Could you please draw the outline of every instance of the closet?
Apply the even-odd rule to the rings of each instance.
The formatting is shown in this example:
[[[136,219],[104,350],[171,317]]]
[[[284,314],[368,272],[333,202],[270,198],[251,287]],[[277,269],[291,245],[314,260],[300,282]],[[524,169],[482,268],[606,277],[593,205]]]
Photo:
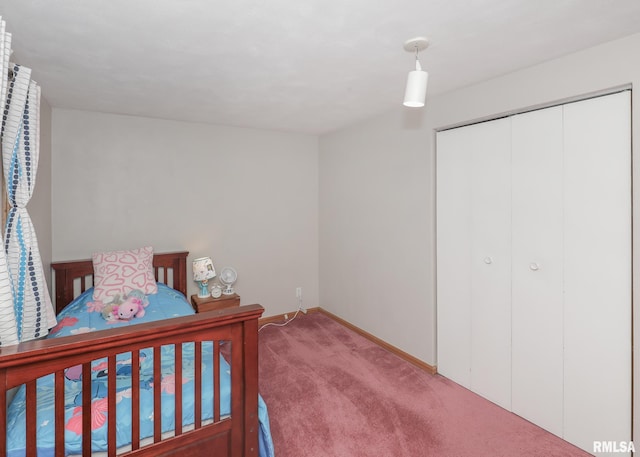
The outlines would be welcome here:
[[[439,373],[589,452],[594,452],[594,441],[631,441],[631,124],[630,91],[625,91],[437,132],[437,364]]]

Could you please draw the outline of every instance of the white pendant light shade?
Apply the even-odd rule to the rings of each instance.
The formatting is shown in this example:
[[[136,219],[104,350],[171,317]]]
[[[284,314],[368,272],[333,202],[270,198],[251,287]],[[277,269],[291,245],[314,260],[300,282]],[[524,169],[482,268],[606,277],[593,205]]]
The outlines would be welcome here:
[[[409,72],[405,92],[404,102],[403,104],[408,107],[424,107],[428,81],[428,72],[421,70],[416,70]]]
[[[427,48],[429,44],[428,38],[418,37],[405,42],[404,49],[409,52],[415,52],[416,66],[415,70],[409,72],[405,89],[404,106],[411,107],[424,107],[428,81],[428,73],[422,70],[418,57],[418,52]]]

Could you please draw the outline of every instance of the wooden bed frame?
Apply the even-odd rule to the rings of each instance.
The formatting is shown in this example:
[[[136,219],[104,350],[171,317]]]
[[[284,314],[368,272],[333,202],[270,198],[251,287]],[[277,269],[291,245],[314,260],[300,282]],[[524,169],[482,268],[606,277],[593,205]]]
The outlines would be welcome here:
[[[133,425],[131,449],[124,452],[115,448],[116,436],[115,420],[107,423],[109,448],[105,455],[148,456],[199,456],[204,455],[237,457],[258,455],[258,321],[264,310],[260,305],[250,305],[73,336],[24,342],[17,345],[0,348],[0,456],[6,456],[7,392],[25,383],[27,399],[27,457],[36,456],[36,379],[45,375],[55,373],[55,400],[56,456],[64,456],[64,369],[82,364],[83,376],[83,411],[89,411],[91,400],[91,361],[108,357],[108,417],[115,417],[115,367],[117,354],[131,352],[132,358],[132,397],[132,421]],[[195,409],[196,423],[191,431],[182,430],[182,396],[180,388],[176,390],[176,429],[174,435],[166,438],[161,432],[161,414],[155,413],[154,438],[143,442],[139,438],[139,351],[146,348],[154,348],[153,355],[160,354],[161,345],[176,344],[176,378],[181,380],[182,352],[178,343],[196,342],[196,358],[201,353],[201,341],[214,341],[214,366],[218,366],[221,341],[230,342],[230,354],[224,356],[231,366],[231,416],[220,418],[219,394],[215,396],[213,422],[205,424],[199,420],[202,405],[196,401]],[[54,262],[56,308],[58,312],[75,297],[92,285],[92,260]],[[188,252],[154,254],[154,268],[157,280],[166,283],[186,295],[186,260]],[[83,414],[83,456],[91,455],[91,414]],[[199,364],[195,364],[195,397],[200,398],[202,382]],[[154,409],[158,412],[161,404],[160,389],[154,389]],[[160,379],[160,359],[154,365],[154,379]],[[219,374],[215,374],[214,385],[219,387]]]

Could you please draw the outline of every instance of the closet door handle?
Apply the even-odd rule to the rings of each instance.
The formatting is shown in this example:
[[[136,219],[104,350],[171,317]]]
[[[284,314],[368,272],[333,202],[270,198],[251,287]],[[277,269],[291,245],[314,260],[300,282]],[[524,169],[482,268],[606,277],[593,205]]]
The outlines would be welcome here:
[[[484,263],[488,265],[492,264],[492,258],[489,256],[488,256],[484,258]]]
[[[538,271],[539,269],[539,265],[537,263],[533,262],[529,265],[530,270],[534,271]]]

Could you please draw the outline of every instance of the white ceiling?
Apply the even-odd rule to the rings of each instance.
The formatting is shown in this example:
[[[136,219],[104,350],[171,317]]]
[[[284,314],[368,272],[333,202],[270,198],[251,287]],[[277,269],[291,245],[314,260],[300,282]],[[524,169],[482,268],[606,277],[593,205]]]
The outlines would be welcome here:
[[[376,115],[401,105],[407,72],[414,66],[414,55],[403,50],[404,41],[415,36],[429,36],[432,45],[419,55],[422,65],[429,73],[428,97],[523,68],[601,43],[640,32],[640,0],[54,0],[0,0],[0,13],[13,36],[14,60],[33,69],[33,76],[43,87],[43,95],[52,106],[237,126],[322,134]]]

